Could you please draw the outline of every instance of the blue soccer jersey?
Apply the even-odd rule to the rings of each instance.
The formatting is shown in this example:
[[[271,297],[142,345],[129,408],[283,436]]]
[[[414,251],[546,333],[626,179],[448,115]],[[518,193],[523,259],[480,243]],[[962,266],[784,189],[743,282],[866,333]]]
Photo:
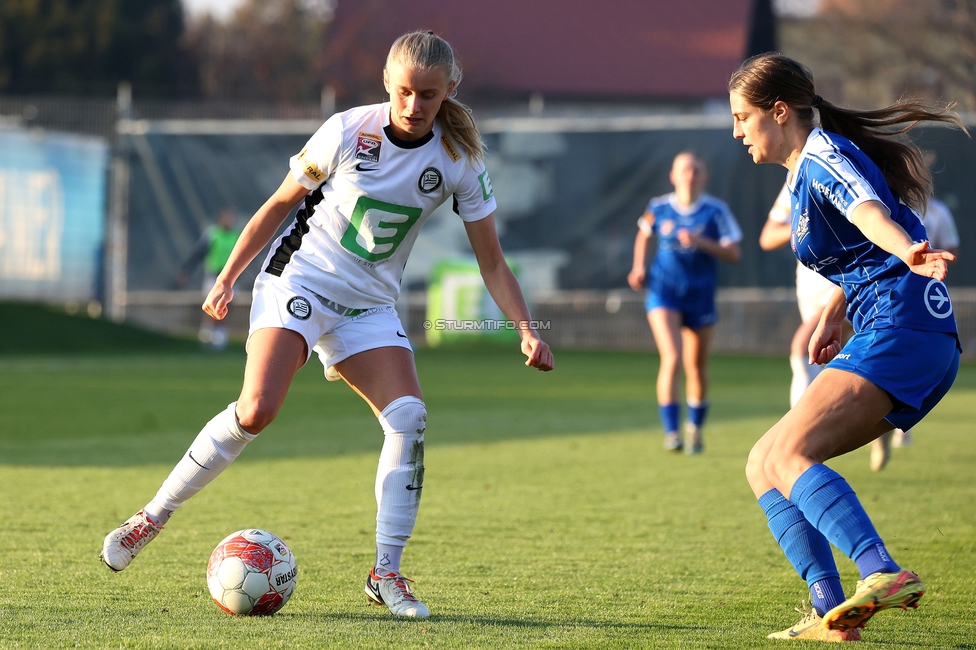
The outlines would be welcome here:
[[[872,243],[850,220],[853,210],[865,201],[879,201],[889,209],[891,219],[900,225],[915,242],[927,240],[925,229],[916,213],[898,199],[889,188],[879,168],[855,145],[844,137],[815,128],[809,136],[788,182],[793,202],[791,246],[800,262],[843,288],[847,301],[847,315],[856,331],[899,327],[923,331],[957,332],[948,291],[942,282],[915,274],[898,258]]]
[[[652,292],[667,299],[679,301],[713,296],[717,281],[717,259],[711,255],[693,248],[683,248],[678,238],[678,231],[684,229],[703,237],[718,241],[723,246],[741,241],[742,235],[738,224],[727,205],[717,198],[704,194],[692,205],[686,208],[677,204],[676,196],[672,193],[651,199],[645,211],[654,214],[653,226],[642,217],[639,221],[640,228],[646,233],[655,235],[658,241],[657,252],[650,270],[649,287]]]

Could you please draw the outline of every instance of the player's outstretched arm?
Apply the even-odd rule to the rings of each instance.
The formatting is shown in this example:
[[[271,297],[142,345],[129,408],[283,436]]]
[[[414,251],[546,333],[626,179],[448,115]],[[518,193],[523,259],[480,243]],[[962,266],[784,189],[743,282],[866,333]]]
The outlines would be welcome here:
[[[851,216],[851,220],[869,240],[881,248],[902,260],[914,273],[942,281],[946,279],[949,262],[955,261],[955,256],[951,252],[935,249],[931,249],[927,241],[915,243],[899,224],[890,219],[888,208],[878,201],[866,201],[855,208]]]
[[[948,263],[956,261],[956,256],[950,251],[930,248],[930,244],[927,240],[912,245],[906,251],[902,259],[914,273],[939,280],[944,281],[947,275]]]
[[[308,194],[308,190],[292,178],[290,173],[275,192],[251,218],[239,237],[229,258],[202,306],[203,311],[217,320],[221,320],[227,315],[228,305],[234,297],[233,286],[242,272],[254,258],[268,243],[293,208]]]
[[[544,371],[552,370],[554,363],[552,352],[546,343],[542,341],[534,327],[520,287],[514,275],[505,260],[497,235],[493,214],[476,222],[466,222],[465,226],[470,243],[477,259],[482,277],[490,294],[507,319],[514,323],[521,338],[521,349],[527,358],[525,365]]]

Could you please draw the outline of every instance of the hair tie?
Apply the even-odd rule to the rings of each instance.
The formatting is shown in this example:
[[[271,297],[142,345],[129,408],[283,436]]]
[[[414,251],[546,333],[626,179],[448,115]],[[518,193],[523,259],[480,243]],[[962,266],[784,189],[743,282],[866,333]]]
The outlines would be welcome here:
[[[815,108],[819,108],[823,102],[823,98],[820,96],[815,94],[811,100],[811,106]]]

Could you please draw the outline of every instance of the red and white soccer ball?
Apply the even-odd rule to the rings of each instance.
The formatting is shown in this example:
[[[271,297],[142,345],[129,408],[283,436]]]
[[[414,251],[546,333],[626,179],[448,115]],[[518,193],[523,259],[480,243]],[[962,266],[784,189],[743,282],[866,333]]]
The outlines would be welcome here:
[[[266,531],[257,529],[245,529],[228,535],[214,550],[207,566],[207,582],[209,590],[216,604],[231,615],[269,615],[275,613],[288,601],[294,590],[297,577],[297,569],[294,557],[287,545],[278,537]]]

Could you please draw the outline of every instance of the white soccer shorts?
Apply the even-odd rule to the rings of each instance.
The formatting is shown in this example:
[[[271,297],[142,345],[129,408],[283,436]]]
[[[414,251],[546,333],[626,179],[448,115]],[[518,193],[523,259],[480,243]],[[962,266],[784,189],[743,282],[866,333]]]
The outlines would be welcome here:
[[[265,328],[284,328],[299,333],[306,340],[308,359],[314,349],[325,368],[325,376],[330,382],[341,379],[333,366],[358,353],[377,348],[396,346],[413,351],[394,306],[386,306],[362,310],[345,307],[293,281],[286,281],[262,272],[255,281],[250,317],[248,340],[257,330]]]
[[[806,322],[814,318],[818,318],[837,287],[831,282],[817,273],[800,264],[797,264],[796,279],[796,290],[799,309],[802,321]]]

